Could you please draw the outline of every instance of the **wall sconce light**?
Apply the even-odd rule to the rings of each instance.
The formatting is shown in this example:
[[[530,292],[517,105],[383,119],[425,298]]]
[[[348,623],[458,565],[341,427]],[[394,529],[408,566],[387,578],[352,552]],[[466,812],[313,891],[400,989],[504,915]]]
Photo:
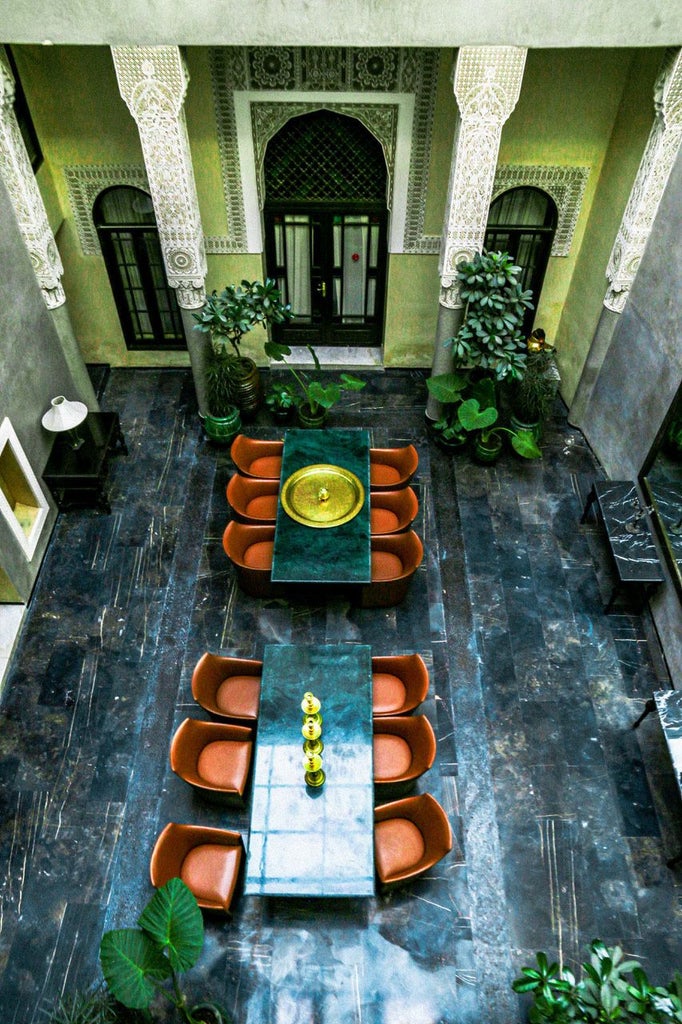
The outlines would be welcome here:
[[[72,449],[77,450],[84,443],[84,439],[79,435],[76,429],[85,419],[89,413],[87,407],[84,403],[77,401],[70,401],[61,395],[52,399],[51,406],[43,416],[41,421],[44,428],[49,431],[55,433],[68,432]]]

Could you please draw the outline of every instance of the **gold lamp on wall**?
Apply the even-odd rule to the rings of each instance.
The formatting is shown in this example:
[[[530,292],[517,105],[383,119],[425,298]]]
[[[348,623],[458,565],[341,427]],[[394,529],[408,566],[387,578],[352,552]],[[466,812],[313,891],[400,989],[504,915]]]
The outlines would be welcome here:
[[[61,394],[52,399],[50,407],[43,416],[41,421],[44,428],[49,431],[55,433],[68,432],[72,449],[77,450],[84,443],[84,439],[79,435],[76,429],[85,419],[88,413],[87,405],[79,401],[69,401]]]

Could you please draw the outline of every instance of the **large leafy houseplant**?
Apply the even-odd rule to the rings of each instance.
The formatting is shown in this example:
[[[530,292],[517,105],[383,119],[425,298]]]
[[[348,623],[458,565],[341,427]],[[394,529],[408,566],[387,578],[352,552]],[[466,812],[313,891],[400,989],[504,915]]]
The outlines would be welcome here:
[[[598,938],[589,945],[590,959],[582,965],[582,975],[579,979],[569,969],[549,960],[544,952],[536,953],[536,966],[522,968],[520,976],[513,981],[512,988],[517,993],[531,995],[529,1014],[530,1024],[569,1024],[573,1022],[605,1024],[616,1021],[626,1024],[682,1024],[682,976],[678,972],[667,987],[651,985],[644,971],[636,961],[626,960],[620,946],[608,947]]]
[[[437,444],[446,450],[451,450],[462,446],[467,441],[467,432],[460,422],[458,415],[458,408],[464,400],[469,381],[468,374],[454,372],[436,375],[427,379],[426,384],[429,392],[441,405],[441,414],[438,420],[434,421],[431,428]]]
[[[343,391],[358,391],[365,387],[365,382],[348,373],[341,373],[337,381],[323,382],[311,376],[308,372],[295,368],[287,363],[287,357],[291,355],[290,346],[268,340],[265,345],[266,354],[275,361],[284,362],[293,377],[298,390],[297,403],[299,414],[308,412],[313,417],[323,418],[327,411],[338,402]],[[306,346],[312,357],[316,374],[321,371],[321,366],[317,355],[312,345]]]
[[[521,268],[516,266],[508,252],[485,252],[475,254],[471,260],[460,262],[457,267],[457,278],[460,283],[460,294],[466,305],[464,321],[455,336],[446,340],[445,345],[452,347],[456,366],[478,366],[492,373],[498,380],[522,377],[526,359],[525,342],[522,327],[526,310],[533,308],[531,292],[522,289],[519,279]]]
[[[544,421],[551,411],[557,392],[559,380],[555,365],[554,351],[546,348],[539,351],[528,351],[526,366],[522,378],[513,382],[512,389],[513,414],[517,423],[533,428],[537,436]]]
[[[179,975],[195,965],[203,949],[204,931],[202,914],[192,893],[180,878],[172,878],[154,894],[138,919],[138,928],[114,929],[103,934],[100,946],[100,962],[106,983],[113,996],[124,1006],[133,1009],[147,1010],[160,993],[171,1001],[187,1024],[197,1024],[207,1019],[199,1009],[209,1009],[212,1021],[221,1024],[225,1019],[222,1010],[213,1004],[190,1007],[180,986]]]
[[[258,326],[264,327],[285,322],[293,317],[290,306],[282,301],[281,294],[274,280],[266,278],[264,282],[243,280],[240,285],[228,285],[220,292],[215,291],[206,295],[202,309],[194,315],[195,329],[205,334],[209,343],[206,355],[206,376],[208,411],[211,416],[221,417],[232,403],[248,412],[254,411],[260,399],[259,375],[254,361],[241,355],[241,345],[244,335]]]

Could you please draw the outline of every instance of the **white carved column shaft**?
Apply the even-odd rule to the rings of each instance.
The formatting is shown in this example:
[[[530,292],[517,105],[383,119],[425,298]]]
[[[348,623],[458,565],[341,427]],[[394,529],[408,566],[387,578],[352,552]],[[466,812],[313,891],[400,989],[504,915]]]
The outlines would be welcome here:
[[[454,138],[447,203],[439,264],[440,292],[432,375],[452,370],[452,353],[443,343],[456,332],[462,322],[463,312],[456,272],[457,264],[482,250],[494,184],[502,128],[515,106],[520,93],[527,50],[515,47],[462,47],[458,52],[453,81],[453,89],[460,115]],[[429,395],[426,412],[428,419],[437,419],[442,411],[439,403]]]
[[[682,140],[682,50],[672,50],[667,55],[656,83],[654,96],[655,118],[630,196],[616,237],[607,268],[607,277],[610,283],[604,301],[606,307],[616,313],[622,312],[637,271],[657,210]]]
[[[502,128],[518,101],[526,60],[526,49],[514,47],[462,47],[458,53],[454,74],[453,89],[461,117],[454,139],[449,189],[439,271],[441,279],[441,304],[451,308],[460,306],[456,277],[456,264],[482,250],[494,183]]]
[[[48,309],[53,309],[65,303],[65,296],[61,281],[63,268],[54,237],[50,228],[44,205],[14,111],[15,82],[4,49],[0,46],[0,173],[9,192],[21,233],[29,253],[33,268]]]
[[[153,202],[168,282],[176,290],[179,304],[185,309],[195,309],[202,305],[205,293],[206,261],[203,235],[184,112],[184,102],[189,79],[179,48],[174,46],[115,46],[111,48],[120,92],[138,127],[145,165]]]

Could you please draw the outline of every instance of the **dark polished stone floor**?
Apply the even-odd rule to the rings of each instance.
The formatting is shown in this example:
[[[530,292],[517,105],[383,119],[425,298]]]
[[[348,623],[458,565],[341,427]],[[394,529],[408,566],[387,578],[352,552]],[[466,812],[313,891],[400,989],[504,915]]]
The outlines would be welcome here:
[[[61,992],[87,987],[99,978],[97,951],[103,928],[133,925],[149,896],[148,859],[157,831],[170,819],[247,829],[247,815],[206,806],[169,770],[168,747],[174,728],[188,715],[203,717],[190,698],[191,668],[205,649],[258,657],[269,643],[363,642],[378,654],[418,650],[428,663],[432,684],[425,708],[439,738],[437,763],[419,784],[443,802],[453,826],[455,849],[439,866],[413,886],[376,899],[335,901],[240,898],[231,921],[208,919],[203,959],[186,981],[197,997],[211,990],[242,1024],[511,1024],[525,1018],[509,982],[540,947],[575,963],[592,937],[622,943],[656,981],[667,981],[682,959],[681,876],[665,867],[665,859],[682,848],[679,795],[655,714],[635,732],[629,728],[653,690],[670,685],[647,617],[623,606],[607,617],[602,609],[612,587],[606,547],[596,524],[578,525],[584,499],[598,468],[580,433],[568,426],[561,406],[544,434],[542,462],[524,462],[507,453],[497,467],[476,467],[466,455],[445,456],[426,437],[424,373],[409,370],[368,374],[366,390],[346,397],[332,415],[333,426],[368,426],[374,446],[415,442],[419,451],[420,532],[427,552],[406,602],[397,609],[358,610],[340,598],[315,604],[258,601],[241,595],[221,548],[230,457],[202,437],[187,370],[113,370],[101,406],[119,412],[130,454],[111,464],[112,515],[76,511],[60,516],[29,607],[0,703],[0,858],[0,1005],[3,1024],[35,1024]],[[263,414],[250,430],[260,436],[279,436]]]

